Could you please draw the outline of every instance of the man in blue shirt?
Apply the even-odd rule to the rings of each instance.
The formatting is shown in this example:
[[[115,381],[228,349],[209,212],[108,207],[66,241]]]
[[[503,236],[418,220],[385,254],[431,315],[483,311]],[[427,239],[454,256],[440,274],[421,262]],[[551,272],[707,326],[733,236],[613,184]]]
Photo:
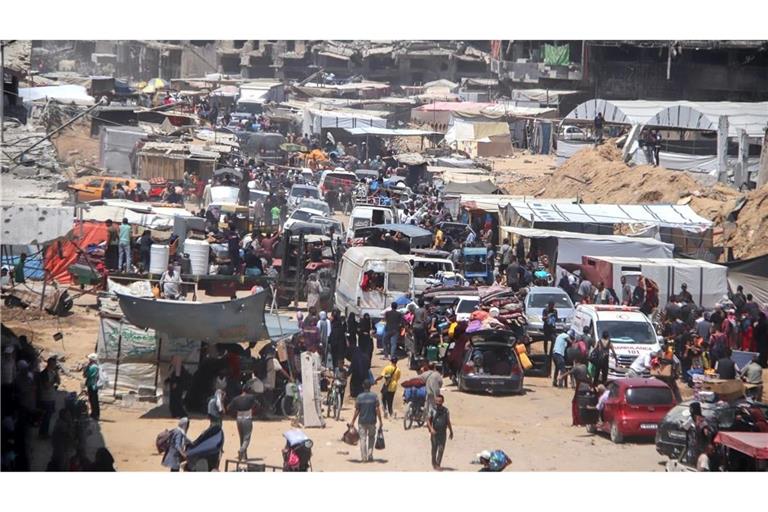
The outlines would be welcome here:
[[[554,387],[561,387],[562,381],[561,375],[565,372],[565,354],[568,345],[576,335],[571,329],[570,331],[562,333],[556,338],[552,352],[552,361],[554,362],[555,366],[552,383]]]

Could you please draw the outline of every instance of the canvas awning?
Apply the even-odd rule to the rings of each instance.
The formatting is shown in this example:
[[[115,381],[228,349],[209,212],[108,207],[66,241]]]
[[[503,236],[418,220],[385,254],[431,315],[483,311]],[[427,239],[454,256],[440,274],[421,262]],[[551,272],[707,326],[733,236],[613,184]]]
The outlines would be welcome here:
[[[652,238],[623,236],[619,235],[600,235],[552,230],[502,226],[501,230],[508,233],[529,238],[545,239],[550,238],[557,239],[557,264],[581,264],[583,255],[587,254],[595,256],[615,256],[657,258],[673,258],[673,244],[661,242]]]
[[[370,135],[384,137],[398,137],[421,136],[435,135],[438,132],[414,129],[392,129],[373,127],[357,127],[355,128],[347,128],[344,130],[353,135]]]
[[[762,432],[724,432],[718,432],[714,443],[718,443],[745,454],[756,459],[764,460],[768,459],[768,433]]]
[[[63,103],[73,103],[81,105],[93,105],[95,102],[93,97],[88,94],[85,87],[78,85],[60,85],[56,86],[52,86],[25,88],[19,88],[19,95],[25,103],[43,99],[51,99],[59,101]]]
[[[509,206],[520,217],[530,222],[592,224],[644,224],[683,229],[689,231],[702,232],[712,227],[712,222],[698,215],[688,205],[665,205],[661,204],[641,205],[593,204],[557,204],[538,202],[511,202]]]
[[[499,189],[491,180],[484,180],[482,181],[477,181],[466,183],[454,182],[454,181],[446,183],[444,187],[444,193],[460,193],[465,192],[475,194],[491,194],[498,191]]]

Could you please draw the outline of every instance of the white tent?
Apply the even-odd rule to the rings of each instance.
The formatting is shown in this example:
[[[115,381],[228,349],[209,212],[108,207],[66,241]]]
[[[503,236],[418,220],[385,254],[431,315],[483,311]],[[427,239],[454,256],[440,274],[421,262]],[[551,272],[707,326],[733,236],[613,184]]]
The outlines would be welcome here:
[[[94,98],[88,94],[85,87],[77,85],[60,85],[56,86],[49,86],[26,88],[19,88],[19,95],[25,104],[36,100],[49,99],[56,100],[65,103],[73,103],[81,105],[93,105],[95,102]]]
[[[445,139],[447,144],[460,150],[464,151],[473,157],[482,156],[501,156],[511,154],[512,146],[508,122],[469,121],[456,117],[452,117]]]
[[[313,108],[305,108],[303,115],[303,133],[310,133],[319,134],[323,128],[342,128],[346,129],[363,127],[386,128],[387,122],[384,117],[377,115],[373,115],[364,111],[356,111],[336,109],[328,110],[324,110]]]
[[[508,206],[514,215],[508,215],[512,218],[516,216],[532,224],[542,223],[609,224],[639,224],[681,229],[694,232],[703,232],[712,227],[712,222],[698,215],[688,205],[654,204],[645,205],[631,204],[626,205],[612,204],[555,204],[551,202],[537,201],[535,202],[510,202]],[[515,223],[513,218],[511,224]]]
[[[714,307],[728,292],[727,267],[700,260],[688,259],[631,257],[583,256],[582,275],[586,276],[594,283],[603,281],[620,295],[621,285],[620,280],[622,275],[626,275],[628,283],[634,286],[637,281],[637,275],[640,274],[653,280],[659,287],[659,305],[662,309],[666,304],[669,297],[680,292],[682,283],[687,283],[687,289],[692,295],[694,302],[698,305],[708,308]]]
[[[765,128],[768,123],[768,102],[701,102],[679,101],[654,101],[640,100],[618,101],[599,99],[592,99],[580,104],[565,116],[565,120],[593,121],[599,111],[603,113],[606,123],[632,125],[637,124],[663,128],[713,131],[717,130],[719,117],[726,116],[729,122],[729,137],[737,137],[741,129],[746,130],[749,137],[762,138]]]
[[[504,232],[527,238],[546,239],[556,239],[557,265],[570,264],[582,264],[582,256],[586,254],[604,256],[638,256],[650,258],[671,258],[673,254],[673,245],[650,238],[620,236],[616,235],[600,235],[550,230],[503,226],[499,228]]]

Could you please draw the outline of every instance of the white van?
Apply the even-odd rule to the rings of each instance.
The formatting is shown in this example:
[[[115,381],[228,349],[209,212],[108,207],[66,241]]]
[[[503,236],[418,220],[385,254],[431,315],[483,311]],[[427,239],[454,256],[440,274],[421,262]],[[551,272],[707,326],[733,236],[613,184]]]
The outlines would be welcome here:
[[[338,272],[334,299],[336,308],[344,312],[344,316],[353,311],[359,320],[363,314],[368,313],[374,321],[382,317],[383,311],[390,307],[391,303],[404,294],[409,292],[413,293],[413,272],[406,256],[400,255],[389,249],[374,247],[351,247],[344,253]],[[367,286],[363,290],[364,278]]]
[[[580,304],[575,309],[572,319],[571,327],[577,334],[582,333],[585,326],[589,326],[592,339],[597,342],[605,330],[609,333],[618,361],[609,356],[609,377],[618,378],[624,377],[630,366],[639,355],[660,350],[660,343],[653,324],[649,318],[637,308],[623,306]]]
[[[360,205],[356,205],[351,212],[349,224],[347,232],[347,239],[353,238],[355,230],[360,228],[383,224],[390,224],[396,222],[392,208],[379,206]]]
[[[420,296],[425,290],[431,286],[438,272],[454,272],[454,263],[447,259],[422,257],[423,256],[409,256],[409,262],[413,268],[414,287],[415,295]]]

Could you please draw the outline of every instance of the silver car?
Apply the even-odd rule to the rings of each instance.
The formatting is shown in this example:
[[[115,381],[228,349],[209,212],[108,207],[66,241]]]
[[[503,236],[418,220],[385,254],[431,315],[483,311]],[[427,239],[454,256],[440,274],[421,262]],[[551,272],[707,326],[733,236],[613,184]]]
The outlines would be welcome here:
[[[574,312],[574,306],[570,298],[566,292],[560,288],[556,287],[531,287],[528,292],[525,298],[524,305],[526,317],[528,324],[528,335],[533,339],[543,337],[543,320],[542,316],[543,310],[547,307],[549,302],[553,302],[558,315],[558,321],[555,328],[559,332],[566,330],[571,325],[571,318]]]

